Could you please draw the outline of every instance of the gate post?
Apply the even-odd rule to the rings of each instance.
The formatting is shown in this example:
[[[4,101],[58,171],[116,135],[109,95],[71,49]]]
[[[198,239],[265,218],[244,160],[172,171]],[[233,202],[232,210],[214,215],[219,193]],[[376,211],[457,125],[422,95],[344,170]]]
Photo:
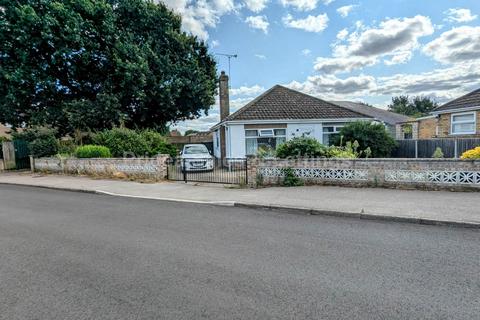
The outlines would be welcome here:
[[[259,159],[255,156],[247,156],[246,162],[247,166],[247,176],[246,181],[247,179],[247,185],[252,188],[256,188],[257,186],[257,168],[259,161]]]
[[[182,159],[182,169],[184,182],[187,183],[187,176],[186,163],[186,159],[184,159],[186,158]]]
[[[28,156],[30,157],[30,164],[31,172],[34,173],[35,171],[35,161],[33,156],[32,155]]]

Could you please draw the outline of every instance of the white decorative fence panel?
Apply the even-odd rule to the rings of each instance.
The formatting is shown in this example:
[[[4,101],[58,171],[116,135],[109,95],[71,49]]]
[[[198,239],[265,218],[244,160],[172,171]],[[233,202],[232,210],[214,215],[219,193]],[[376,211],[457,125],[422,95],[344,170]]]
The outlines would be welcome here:
[[[480,171],[434,171],[426,170],[428,171],[410,170],[385,170],[385,181],[396,182],[402,182],[413,183],[417,182],[424,183],[447,184],[457,184],[476,185],[480,185]]]
[[[357,181],[368,180],[368,170],[362,169],[339,169],[327,168],[329,169],[321,168],[292,168],[294,175],[300,178],[309,179],[339,180],[350,181],[348,180]],[[265,177],[284,177],[284,169],[276,167],[261,167],[259,169],[261,174]]]

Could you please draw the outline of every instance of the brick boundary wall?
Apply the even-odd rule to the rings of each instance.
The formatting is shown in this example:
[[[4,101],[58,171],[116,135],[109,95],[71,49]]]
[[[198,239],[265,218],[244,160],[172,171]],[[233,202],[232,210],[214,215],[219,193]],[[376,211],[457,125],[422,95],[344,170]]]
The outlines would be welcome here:
[[[69,158],[31,158],[32,172],[45,172],[71,174],[80,174],[104,176],[124,176],[139,178],[162,180],[167,178],[167,160],[171,157],[168,155],[159,155],[155,158],[89,158],[85,159]]]
[[[283,180],[282,168],[292,168],[295,175],[305,181],[306,184],[332,185],[360,187],[376,187],[399,188],[434,190],[469,190],[480,191],[480,160],[430,159],[296,159],[289,160],[283,159],[262,159],[252,157],[248,160],[247,169],[249,187],[281,185]]]

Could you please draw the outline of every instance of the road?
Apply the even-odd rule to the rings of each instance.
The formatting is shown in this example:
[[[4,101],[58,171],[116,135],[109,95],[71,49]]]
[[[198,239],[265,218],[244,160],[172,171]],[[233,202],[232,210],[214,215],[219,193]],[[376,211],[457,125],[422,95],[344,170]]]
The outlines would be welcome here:
[[[305,216],[267,211],[114,197],[99,195],[0,185],[0,319],[116,319],[408,319],[478,319],[480,311],[480,230],[369,221],[318,216]]]

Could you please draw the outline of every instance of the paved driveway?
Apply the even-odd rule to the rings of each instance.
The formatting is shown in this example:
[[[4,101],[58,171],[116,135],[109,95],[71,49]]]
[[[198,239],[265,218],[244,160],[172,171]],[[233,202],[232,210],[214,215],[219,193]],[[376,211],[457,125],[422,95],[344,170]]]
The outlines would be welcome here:
[[[302,216],[284,213],[112,197],[80,193],[0,185],[0,319],[329,319],[477,319],[480,312],[480,232],[476,230],[367,221],[317,216]]]

